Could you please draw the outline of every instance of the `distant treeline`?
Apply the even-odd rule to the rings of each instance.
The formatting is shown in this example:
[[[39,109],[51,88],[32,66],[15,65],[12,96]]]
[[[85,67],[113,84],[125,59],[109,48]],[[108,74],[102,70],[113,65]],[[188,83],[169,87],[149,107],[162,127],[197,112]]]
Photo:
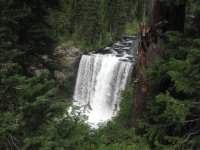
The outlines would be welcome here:
[[[133,19],[141,21],[147,8],[144,2],[148,0],[116,0],[118,1],[112,0],[86,0],[88,1],[82,0],[69,0],[65,1],[61,0],[59,2],[59,9],[55,10],[50,10],[50,15],[49,20],[52,25],[56,25],[56,30],[58,35],[65,36],[69,39],[76,39],[82,41],[85,45],[94,44],[101,45],[109,40],[113,40],[121,38],[125,31],[126,25],[128,23],[132,23]]]

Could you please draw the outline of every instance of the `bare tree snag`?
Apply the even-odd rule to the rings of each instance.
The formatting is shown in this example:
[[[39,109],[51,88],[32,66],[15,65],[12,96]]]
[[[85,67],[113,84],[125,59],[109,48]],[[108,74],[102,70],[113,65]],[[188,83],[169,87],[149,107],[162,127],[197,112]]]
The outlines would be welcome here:
[[[155,58],[159,57],[163,58],[163,50],[162,48],[164,44],[164,40],[163,37],[166,31],[169,30],[173,30],[183,32],[184,27],[185,9],[185,5],[181,4],[183,5],[176,6],[172,3],[169,7],[164,3],[163,3],[158,0],[151,0],[148,14],[147,25],[139,25],[140,29],[141,39],[141,43],[139,44],[137,60],[136,71],[135,88],[135,99],[134,104],[132,122],[132,126],[137,130],[135,130],[137,135],[144,131],[139,129],[138,125],[137,120],[142,118],[143,114],[143,112],[146,108],[146,99],[149,94],[154,92],[154,89],[151,82],[151,79],[146,77],[142,74],[142,71],[147,69],[151,67],[151,66],[154,62]]]

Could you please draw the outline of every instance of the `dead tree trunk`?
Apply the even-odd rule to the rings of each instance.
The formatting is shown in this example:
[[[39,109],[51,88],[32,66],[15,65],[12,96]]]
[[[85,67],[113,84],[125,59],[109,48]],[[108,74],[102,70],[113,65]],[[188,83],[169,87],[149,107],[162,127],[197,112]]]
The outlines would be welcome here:
[[[162,48],[164,44],[164,40],[163,37],[166,31],[171,30],[182,32],[183,32],[184,28],[185,10],[185,5],[181,5],[177,6],[173,4],[172,3],[169,7],[164,3],[159,2],[159,0],[151,0],[148,14],[147,25],[145,26],[140,26],[141,41],[139,44],[136,69],[137,70],[135,82],[135,97],[133,113],[132,121],[132,125],[137,130],[135,130],[137,134],[139,134],[143,131],[139,129],[138,125],[137,120],[142,118],[144,110],[145,110],[146,102],[146,98],[148,97],[149,93],[153,93],[154,91],[154,87],[152,86],[151,79],[146,77],[142,74],[142,71],[147,69],[151,67],[151,66],[154,62],[154,59],[158,57],[163,57],[163,53],[164,53]]]

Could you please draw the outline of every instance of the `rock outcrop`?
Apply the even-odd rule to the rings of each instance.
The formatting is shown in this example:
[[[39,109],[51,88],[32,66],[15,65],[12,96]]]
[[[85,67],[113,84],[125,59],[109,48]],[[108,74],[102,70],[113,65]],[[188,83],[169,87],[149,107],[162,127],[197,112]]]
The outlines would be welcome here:
[[[63,66],[63,67],[62,71],[55,71],[54,74],[57,84],[57,85],[59,88],[59,92],[67,98],[71,96],[73,94],[74,86],[75,88],[76,77],[78,70],[78,68],[81,56],[82,56],[82,53],[80,49],[73,47],[68,48],[64,48],[60,46],[56,48],[57,53],[62,55],[62,57],[60,60],[60,61]]]

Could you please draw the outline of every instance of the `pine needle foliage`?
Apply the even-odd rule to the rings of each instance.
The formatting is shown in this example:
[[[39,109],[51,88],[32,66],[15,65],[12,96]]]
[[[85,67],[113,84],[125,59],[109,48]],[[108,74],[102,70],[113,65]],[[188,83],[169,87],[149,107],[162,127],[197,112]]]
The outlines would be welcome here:
[[[54,50],[57,43],[56,32],[58,31],[48,22],[49,10],[58,8],[59,6],[58,2],[42,1],[23,1],[2,0],[0,3],[0,57],[0,149],[7,149],[11,150],[28,149],[34,150],[43,149],[81,149],[83,144],[82,141],[86,137],[89,130],[87,125],[83,122],[84,118],[79,117],[78,115],[71,117],[67,111],[70,104],[65,102],[61,99],[56,97],[57,91],[54,80],[52,78],[52,74],[55,69],[59,69],[58,57],[55,55]]]
[[[155,88],[154,92],[147,101],[147,110],[144,115],[145,115],[144,119],[140,120],[140,127],[145,129],[146,131],[144,135],[148,141],[152,149],[199,149],[200,145],[198,138],[200,130],[199,121],[199,98],[200,100],[199,89],[200,85],[199,83],[200,79],[199,64],[200,49],[199,32],[197,29],[194,35],[193,30],[197,24],[193,23],[191,24],[186,24],[185,33],[181,33],[173,31],[166,32],[166,36],[167,42],[165,45],[164,55],[164,59],[157,59],[151,69],[147,70],[146,75],[154,81],[152,83]],[[199,8],[192,11],[195,16],[194,21],[199,13]],[[195,1],[194,5],[196,5],[200,2]],[[189,6],[192,6],[191,2]]]
[[[115,117],[111,120],[107,122],[105,122],[99,125],[99,128],[93,131],[90,137],[88,145],[90,149],[101,150],[122,150],[143,149],[150,149],[148,143],[147,143],[145,138],[140,136],[136,136],[134,132],[134,128],[131,127],[130,122],[131,124],[132,113],[134,94],[134,85],[131,85],[121,92],[121,100],[119,106],[119,112],[118,112],[116,117]]]

